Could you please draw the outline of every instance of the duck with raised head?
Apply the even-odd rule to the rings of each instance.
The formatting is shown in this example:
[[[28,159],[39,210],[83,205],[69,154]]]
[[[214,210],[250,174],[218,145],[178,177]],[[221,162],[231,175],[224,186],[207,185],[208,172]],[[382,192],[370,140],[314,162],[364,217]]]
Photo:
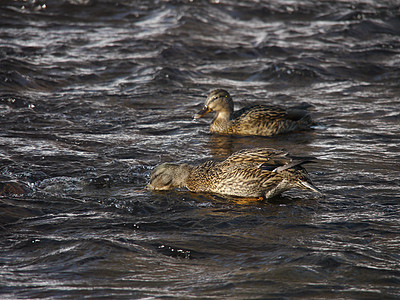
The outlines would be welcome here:
[[[210,93],[206,100],[205,105],[201,111],[194,115],[194,119],[200,118],[211,112],[216,112],[215,116],[210,126],[210,132],[215,133],[231,135],[247,135],[270,136],[300,130],[308,130],[311,126],[316,124],[312,120],[307,110],[300,107],[295,107],[286,109],[277,105],[258,105],[248,106],[234,112],[234,104],[230,95],[225,89],[216,89]]]
[[[148,186],[149,190],[167,190],[184,187],[193,192],[201,192],[214,193],[247,198],[271,198],[280,194],[293,188],[297,188],[322,193],[313,184],[307,172],[301,165],[311,161],[310,159],[300,159],[290,158],[287,152],[266,148],[258,148],[256,149],[242,150],[231,155],[224,161],[220,162],[208,161],[197,166],[186,164],[164,163],[156,167],[152,172]]]

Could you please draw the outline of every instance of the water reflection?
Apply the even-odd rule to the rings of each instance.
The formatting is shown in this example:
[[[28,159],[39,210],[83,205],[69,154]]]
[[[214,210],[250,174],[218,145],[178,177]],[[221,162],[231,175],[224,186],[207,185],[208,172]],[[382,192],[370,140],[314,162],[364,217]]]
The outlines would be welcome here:
[[[206,134],[207,139],[205,144],[210,150],[210,155],[217,160],[222,160],[233,153],[242,149],[249,148],[268,147],[276,149],[283,149],[293,154],[306,156],[310,154],[313,148],[309,145],[314,141],[314,137],[317,133],[314,131],[309,131],[305,132],[285,134],[278,137],[239,136],[231,136],[215,134]]]

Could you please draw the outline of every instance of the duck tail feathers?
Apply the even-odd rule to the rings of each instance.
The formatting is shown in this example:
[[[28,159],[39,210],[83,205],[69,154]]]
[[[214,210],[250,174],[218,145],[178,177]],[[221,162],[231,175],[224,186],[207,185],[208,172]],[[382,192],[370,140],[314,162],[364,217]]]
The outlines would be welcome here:
[[[292,160],[292,161],[282,166],[277,167],[271,171],[275,172],[279,172],[302,165],[303,164],[312,162],[312,160],[302,160],[304,159],[299,160],[295,159],[297,160]]]
[[[299,180],[298,182],[301,188],[310,190],[315,192],[321,195],[323,195],[322,191],[320,190],[316,187],[310,182],[302,180]]]

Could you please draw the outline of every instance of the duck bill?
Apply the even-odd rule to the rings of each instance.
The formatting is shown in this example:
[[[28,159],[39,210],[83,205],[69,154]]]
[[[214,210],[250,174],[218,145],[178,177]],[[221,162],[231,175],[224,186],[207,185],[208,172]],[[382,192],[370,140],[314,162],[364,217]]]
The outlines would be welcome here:
[[[200,118],[204,116],[210,112],[211,112],[211,110],[208,106],[204,106],[203,109],[193,116],[194,119],[196,119]]]

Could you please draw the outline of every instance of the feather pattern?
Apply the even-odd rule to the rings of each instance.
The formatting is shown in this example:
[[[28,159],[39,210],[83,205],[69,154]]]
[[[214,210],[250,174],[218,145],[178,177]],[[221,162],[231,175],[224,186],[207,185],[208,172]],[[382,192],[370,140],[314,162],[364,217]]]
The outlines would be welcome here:
[[[298,130],[308,130],[314,123],[309,114],[305,109],[297,108],[287,109],[274,105],[257,105],[245,107],[239,110],[234,112],[233,108],[234,104],[230,95],[226,90],[218,89],[211,92],[207,99],[203,110],[193,117],[198,118],[202,117],[213,110],[216,114],[210,126],[210,132],[215,133],[234,135],[248,135],[271,136]]]
[[[256,149],[244,150],[234,153],[225,160],[221,162],[208,161],[197,166],[172,164],[163,164],[157,167],[152,173],[148,187],[154,190],[160,190],[171,189],[177,187],[185,187],[191,191],[196,192],[206,192],[223,194],[242,197],[269,198],[273,197],[293,188],[306,189],[321,193],[313,184],[307,172],[301,165],[305,161],[292,160],[289,156],[287,152],[266,148],[258,148]]]

